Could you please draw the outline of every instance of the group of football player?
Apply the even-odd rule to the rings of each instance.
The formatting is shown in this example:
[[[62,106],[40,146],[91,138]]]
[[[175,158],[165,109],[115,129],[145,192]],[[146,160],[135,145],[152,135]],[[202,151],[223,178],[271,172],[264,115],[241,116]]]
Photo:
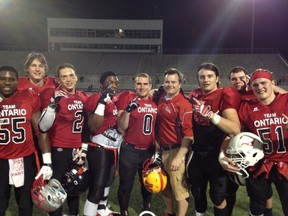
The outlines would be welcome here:
[[[140,180],[143,203],[141,215],[154,215],[151,211],[152,194],[161,192],[165,205],[164,216],[185,216],[188,210],[190,190],[194,199],[195,211],[196,216],[204,216],[207,209],[207,191],[209,183],[209,194],[214,207],[214,215],[232,215],[233,207],[236,201],[236,192],[239,185],[245,185],[249,198],[249,214],[271,216],[272,210],[273,182],[278,192],[284,214],[288,215],[287,199],[288,185],[288,131],[288,112],[286,108],[288,101],[286,91],[276,86],[269,70],[258,69],[249,76],[243,67],[233,67],[229,76],[231,87],[220,88],[220,74],[217,66],[212,63],[202,63],[196,73],[199,88],[193,89],[188,98],[182,90],[183,74],[177,69],[171,68],[163,73],[163,85],[157,89],[152,89],[152,78],[146,73],[139,73],[134,79],[134,91],[119,92],[119,81],[116,73],[109,71],[102,73],[99,82],[101,91],[90,95],[77,89],[78,76],[73,65],[66,62],[57,68],[55,77],[47,77],[48,65],[44,54],[32,52],[28,55],[24,67],[27,76],[19,77],[17,70],[10,66],[0,66],[0,167],[3,172],[0,182],[0,215],[5,215],[9,202],[11,185],[14,186],[15,197],[20,216],[31,216],[33,212],[33,203],[40,209],[52,216],[63,216],[63,204],[67,201],[69,215],[79,215],[79,203],[81,194],[88,190],[83,211],[84,216],[108,216],[115,215],[128,216],[129,201],[137,172]],[[113,212],[108,207],[108,197],[110,188],[116,175],[119,175],[118,197],[120,213]]]

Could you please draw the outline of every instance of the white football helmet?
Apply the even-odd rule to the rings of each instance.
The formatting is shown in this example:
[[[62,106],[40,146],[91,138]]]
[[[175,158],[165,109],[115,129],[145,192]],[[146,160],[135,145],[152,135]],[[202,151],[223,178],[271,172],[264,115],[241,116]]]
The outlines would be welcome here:
[[[235,136],[231,139],[227,148],[226,151],[227,156],[240,168],[240,171],[236,173],[229,173],[228,175],[231,180],[235,183],[239,185],[245,185],[246,183],[245,179],[249,178],[249,174],[246,169],[246,168],[250,166],[253,166],[260,160],[264,157],[263,147],[263,143],[261,139],[256,135],[252,133],[248,132],[242,132]]]
[[[235,136],[231,139],[227,148],[226,151],[227,156],[240,168],[244,168],[244,169],[250,166],[254,166],[256,163],[264,157],[263,147],[263,143],[261,139],[256,135],[252,133],[248,132],[242,132]]]
[[[67,197],[67,194],[61,184],[57,179],[51,179],[48,181],[43,179],[43,175],[41,175],[38,179],[34,181],[31,191],[31,194],[33,202],[38,208],[48,213],[50,212],[54,212],[55,211],[63,205]]]

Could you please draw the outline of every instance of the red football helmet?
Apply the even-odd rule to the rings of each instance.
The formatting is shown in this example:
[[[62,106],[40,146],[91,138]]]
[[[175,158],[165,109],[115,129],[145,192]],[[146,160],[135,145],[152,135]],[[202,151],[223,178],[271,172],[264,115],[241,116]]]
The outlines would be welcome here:
[[[165,188],[167,184],[167,176],[163,168],[162,169],[163,165],[161,164],[156,164],[150,159],[148,159],[144,162],[143,167],[142,176],[144,187],[145,185],[146,189],[152,193],[157,193],[162,192]]]
[[[67,197],[67,195],[61,184],[58,180],[54,179],[46,180],[43,179],[43,175],[41,175],[38,179],[34,181],[31,191],[31,194],[33,202],[38,208],[46,212],[53,212],[55,211],[63,205]]]

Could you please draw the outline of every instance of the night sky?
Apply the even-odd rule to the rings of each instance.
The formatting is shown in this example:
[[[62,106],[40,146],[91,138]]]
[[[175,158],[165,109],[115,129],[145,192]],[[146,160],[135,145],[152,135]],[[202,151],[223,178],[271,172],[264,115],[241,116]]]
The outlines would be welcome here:
[[[47,28],[46,17],[63,18],[81,18],[104,19],[164,19],[164,49],[230,48],[251,48],[252,18],[253,0],[93,0],[0,0],[0,44],[47,45]],[[277,48],[288,60],[288,0],[255,0],[255,9],[254,48]]]

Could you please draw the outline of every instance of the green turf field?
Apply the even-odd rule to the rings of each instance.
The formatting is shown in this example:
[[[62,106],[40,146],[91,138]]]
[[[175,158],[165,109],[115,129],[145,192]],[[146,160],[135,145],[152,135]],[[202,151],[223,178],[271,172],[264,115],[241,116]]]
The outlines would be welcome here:
[[[138,216],[141,211],[142,206],[142,202],[140,192],[140,186],[138,180],[135,180],[134,188],[132,194],[131,192],[130,206],[129,210],[130,216]],[[237,193],[237,200],[234,209],[233,215],[238,216],[244,216],[248,215],[247,207],[248,205],[248,199],[245,187],[240,187]],[[152,211],[158,216],[163,216],[164,204],[160,194],[155,194],[153,197],[152,207]],[[118,176],[116,177],[113,185],[111,188],[109,202],[113,210],[119,210],[117,198],[117,190],[119,182]],[[274,187],[273,216],[282,216],[283,214],[281,209],[281,205],[275,188]],[[17,210],[17,206],[14,200],[13,192],[12,192],[9,208],[7,212],[6,216],[18,216]],[[193,199],[191,195],[190,202],[189,210],[187,216],[195,215],[194,210]],[[86,194],[83,194],[81,198],[80,211],[80,215],[82,216],[83,206],[86,198]],[[209,200],[208,210],[206,216],[213,216],[213,206]],[[34,206],[34,216],[47,216],[42,212],[41,212]],[[65,204],[64,208],[67,213],[67,208]]]

